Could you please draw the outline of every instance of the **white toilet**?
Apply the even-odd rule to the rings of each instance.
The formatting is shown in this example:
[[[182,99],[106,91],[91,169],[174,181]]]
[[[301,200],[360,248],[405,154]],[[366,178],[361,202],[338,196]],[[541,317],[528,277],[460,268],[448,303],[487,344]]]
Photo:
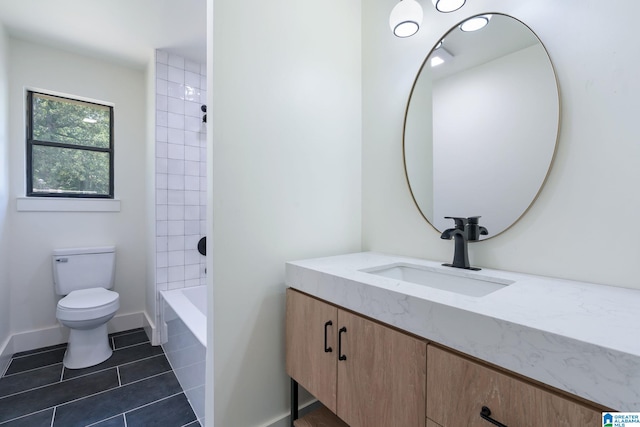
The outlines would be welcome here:
[[[115,259],[115,247],[97,247],[95,248],[61,249],[53,251],[53,272],[55,291],[58,295],[67,295],[57,303],[56,317],[62,325],[70,328],[69,340],[63,362],[65,368],[78,369],[96,365],[108,359],[113,354],[108,339],[107,324],[119,308],[119,293],[110,290],[114,283]]]

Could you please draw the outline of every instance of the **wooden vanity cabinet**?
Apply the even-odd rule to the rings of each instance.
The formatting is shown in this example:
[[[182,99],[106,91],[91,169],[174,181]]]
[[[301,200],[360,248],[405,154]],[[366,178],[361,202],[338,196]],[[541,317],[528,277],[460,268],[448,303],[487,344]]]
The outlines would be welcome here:
[[[351,427],[383,427],[396,426],[425,427],[426,357],[426,342],[399,331],[288,288],[287,293],[286,335],[286,365],[288,374]],[[331,346],[332,352],[324,351]],[[325,344],[325,327],[327,340]]]
[[[601,411],[597,408],[593,408],[492,368],[430,344],[427,353],[427,416],[434,427],[457,427],[461,426],[476,427],[486,427],[493,425],[480,415],[483,406],[490,409],[491,418],[509,427],[536,427],[541,426],[556,427],[594,427],[601,426]]]

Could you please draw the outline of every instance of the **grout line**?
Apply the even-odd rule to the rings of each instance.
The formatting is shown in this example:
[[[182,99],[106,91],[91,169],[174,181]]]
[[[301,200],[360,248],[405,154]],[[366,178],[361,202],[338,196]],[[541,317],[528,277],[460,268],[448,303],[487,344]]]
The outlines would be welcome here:
[[[120,366],[116,366],[116,371],[118,379],[118,386],[121,387],[122,385],[120,374],[119,367]]]
[[[2,378],[10,378],[14,376],[35,371],[41,369],[51,367],[60,364],[62,364],[62,361],[54,363],[51,364],[38,367],[18,372],[3,376]]]
[[[64,372],[65,370],[64,363],[61,370],[60,380],[59,382],[65,381],[64,380]]]
[[[32,353],[12,357],[12,359],[20,359],[30,357],[36,355],[40,355],[49,352],[56,351],[66,348],[61,345],[57,346],[59,347],[39,351],[38,349],[34,349]]]
[[[0,422],[0,425],[9,425],[9,423],[13,423],[15,421],[20,420],[27,417],[46,411],[53,408],[55,414],[55,406],[51,406],[53,407],[49,407],[32,412],[22,415],[16,417],[11,419],[5,420]],[[53,423],[53,416],[52,419],[51,423]]]
[[[124,413],[122,414],[124,421],[124,427],[127,427],[127,421],[126,414]]]
[[[91,427],[109,420],[114,419],[121,416],[124,418],[124,413],[120,413],[120,414],[115,415],[108,418],[103,419],[87,425],[83,427]],[[125,420],[125,427],[126,427],[126,418]]]
[[[53,427],[55,418],[55,415],[57,407],[54,407],[53,410],[51,421],[50,427]]]
[[[168,399],[185,393],[182,391],[179,392],[172,395],[166,396],[157,400],[140,406],[129,410],[129,411],[124,412],[125,418],[127,413],[130,413],[140,409]],[[186,394],[185,397],[186,399]]]

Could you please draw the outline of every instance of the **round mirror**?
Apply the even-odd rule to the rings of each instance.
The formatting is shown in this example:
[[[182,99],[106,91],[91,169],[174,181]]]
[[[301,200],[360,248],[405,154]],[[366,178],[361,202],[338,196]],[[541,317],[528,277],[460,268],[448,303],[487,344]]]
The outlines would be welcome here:
[[[496,13],[475,16],[477,26],[464,20],[449,31],[430,52],[416,77],[406,110],[403,140],[403,150],[406,176],[415,204],[428,222],[440,232],[455,225],[448,217],[481,216],[480,223],[489,230],[488,238],[504,232],[523,215],[536,198],[547,176],[555,151],[559,125],[559,96],[554,70],[544,46],[533,32],[519,20],[506,15]],[[473,32],[462,29],[482,27]]]

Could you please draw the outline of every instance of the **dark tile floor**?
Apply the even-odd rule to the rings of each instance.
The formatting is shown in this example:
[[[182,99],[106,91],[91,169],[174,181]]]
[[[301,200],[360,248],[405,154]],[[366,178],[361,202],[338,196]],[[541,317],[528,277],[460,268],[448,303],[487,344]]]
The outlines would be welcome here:
[[[66,344],[15,354],[0,381],[0,427],[74,427],[78,426],[107,427],[199,427],[196,417],[161,348],[151,346],[143,329],[137,329],[110,335],[111,343],[114,350],[112,357],[101,364],[88,368],[76,370],[65,369],[62,364]]]

